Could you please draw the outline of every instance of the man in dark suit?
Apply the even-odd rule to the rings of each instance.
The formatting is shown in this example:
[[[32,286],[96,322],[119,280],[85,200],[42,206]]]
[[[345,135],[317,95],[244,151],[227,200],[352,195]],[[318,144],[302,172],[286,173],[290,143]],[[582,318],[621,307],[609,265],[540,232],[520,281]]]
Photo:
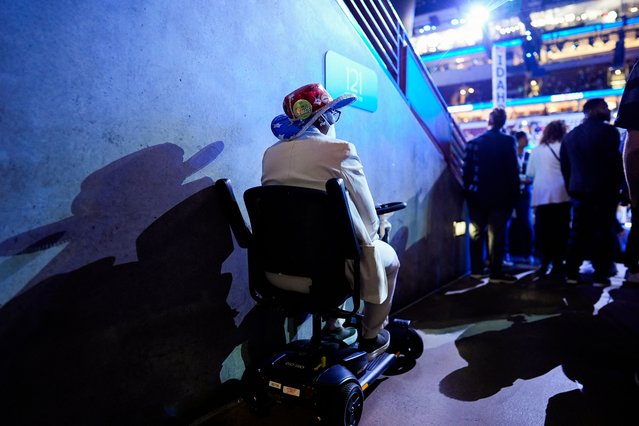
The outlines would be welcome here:
[[[513,137],[505,134],[501,130],[506,122],[506,113],[504,109],[496,108],[489,115],[489,130],[467,144],[463,173],[464,186],[468,207],[470,222],[470,241],[471,277],[482,277],[484,266],[484,249],[487,237],[490,281],[497,283],[514,283],[518,279],[502,272],[507,223],[520,192],[519,168],[516,149],[516,142]]]
[[[587,101],[583,107],[585,117],[584,121],[565,136],[561,145],[560,156],[561,168],[567,190],[571,198],[573,215],[569,241],[566,266],[568,283],[576,283],[580,281],[579,268],[585,258],[590,258],[595,271],[594,282],[600,284],[608,284],[611,267],[614,263],[616,213],[623,181],[622,157],[620,151],[620,135],[617,129],[606,122],[610,120],[610,111],[604,99],[596,98]]]

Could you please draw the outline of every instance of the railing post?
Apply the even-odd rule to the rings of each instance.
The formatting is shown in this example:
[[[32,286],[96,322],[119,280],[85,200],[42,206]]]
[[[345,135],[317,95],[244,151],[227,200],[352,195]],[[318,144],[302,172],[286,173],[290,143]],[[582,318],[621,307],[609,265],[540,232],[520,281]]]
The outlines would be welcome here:
[[[404,95],[406,95],[407,83],[406,73],[407,65],[407,52],[408,48],[406,40],[404,35],[400,36],[399,45],[398,83],[400,89]]]

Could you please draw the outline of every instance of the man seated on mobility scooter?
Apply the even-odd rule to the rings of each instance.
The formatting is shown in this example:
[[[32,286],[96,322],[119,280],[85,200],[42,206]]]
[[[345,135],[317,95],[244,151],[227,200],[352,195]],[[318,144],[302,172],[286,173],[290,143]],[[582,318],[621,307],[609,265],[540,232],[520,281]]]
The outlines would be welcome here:
[[[242,379],[244,398],[253,412],[265,414],[274,402],[309,404],[316,409],[323,424],[357,425],[362,415],[365,389],[391,367],[396,372],[416,361],[424,350],[421,338],[409,321],[388,318],[400,264],[396,253],[386,241],[390,225],[385,220],[392,212],[405,207],[406,203],[374,204],[360,161],[352,144],[334,137],[334,124],[340,116],[339,108],[352,103],[356,98],[348,94],[333,100],[320,84],[310,84],[297,89],[284,99],[284,114],[275,118],[271,124],[273,133],[281,140],[264,153],[262,186],[246,189],[243,198],[251,222],[248,227],[239,208],[229,179],[218,179],[216,185],[221,202],[239,246],[248,249],[249,291],[257,303],[293,318],[312,315],[312,335],[310,339],[294,339],[267,360],[248,364]],[[344,326],[338,318],[349,319],[361,333],[359,340],[356,329]],[[358,314],[361,299],[364,303],[363,315]],[[353,307],[343,306],[350,297]]]
[[[302,86],[284,97],[283,107],[286,114],[276,117],[272,123],[272,131],[280,140],[265,151],[262,164],[262,185],[285,185],[324,190],[326,182],[333,178],[341,178],[345,186],[355,232],[362,249],[360,266],[361,276],[361,297],[364,303],[361,335],[358,349],[367,352],[369,361],[388,349],[391,335],[384,328],[387,324],[400,264],[395,250],[378,236],[380,221],[364,172],[363,167],[353,144],[335,137],[335,125],[341,114],[339,108],[349,105],[357,99],[355,95],[347,94],[333,99],[321,84],[313,83]],[[267,273],[267,278],[275,287],[309,294],[311,282],[309,278]],[[349,344],[356,340],[357,332],[352,327],[344,328],[342,319],[327,318],[323,332]]]

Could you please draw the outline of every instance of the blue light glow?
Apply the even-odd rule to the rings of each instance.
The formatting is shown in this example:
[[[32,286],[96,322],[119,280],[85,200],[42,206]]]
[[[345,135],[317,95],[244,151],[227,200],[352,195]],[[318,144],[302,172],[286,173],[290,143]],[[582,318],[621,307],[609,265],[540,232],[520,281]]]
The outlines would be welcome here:
[[[584,92],[575,92],[573,93],[534,97],[513,99],[507,100],[506,106],[512,106],[510,107],[563,101],[570,100],[575,100],[597,98],[611,96],[621,96],[623,92],[623,88],[618,89],[606,89]],[[481,102],[483,103],[470,104],[448,107],[448,111],[452,113],[457,112],[464,112],[477,110],[492,109],[493,105],[492,102]]]
[[[474,46],[472,47],[464,48],[452,50],[444,52],[431,54],[427,55],[422,55],[421,58],[423,62],[427,62],[447,58],[453,58],[458,56],[474,54],[483,52],[484,50],[483,46]]]
[[[543,34],[541,38],[543,42],[544,41],[567,37],[594,32],[611,29],[619,28],[623,26],[623,21],[617,21],[611,23],[597,24],[574,28]],[[631,25],[630,22],[632,20],[628,20],[628,24]]]
[[[522,44],[522,40],[520,39],[513,39],[511,40],[496,42],[493,44],[498,46],[513,47],[518,46]]]

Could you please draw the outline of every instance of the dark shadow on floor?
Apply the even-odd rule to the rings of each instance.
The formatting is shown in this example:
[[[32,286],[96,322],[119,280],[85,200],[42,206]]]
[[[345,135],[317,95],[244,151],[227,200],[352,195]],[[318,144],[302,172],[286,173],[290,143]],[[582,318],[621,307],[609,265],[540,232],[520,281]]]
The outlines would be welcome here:
[[[634,381],[634,374],[639,363],[639,288],[615,285],[607,289],[593,286],[591,282],[577,286],[566,285],[563,280],[552,277],[534,281],[534,275],[528,275],[515,285],[493,284],[465,278],[442,290],[402,313],[406,317],[414,319],[417,327],[435,330],[495,320],[508,322],[499,329],[468,335],[463,334],[455,341],[460,355],[469,365],[451,372],[440,383],[440,392],[449,397],[462,401],[475,401],[495,395],[519,379],[526,380],[542,376],[560,365],[567,377],[576,382],[581,389],[553,396],[548,402],[546,425],[585,424],[637,424],[639,417],[635,404],[639,397],[639,389]]]

